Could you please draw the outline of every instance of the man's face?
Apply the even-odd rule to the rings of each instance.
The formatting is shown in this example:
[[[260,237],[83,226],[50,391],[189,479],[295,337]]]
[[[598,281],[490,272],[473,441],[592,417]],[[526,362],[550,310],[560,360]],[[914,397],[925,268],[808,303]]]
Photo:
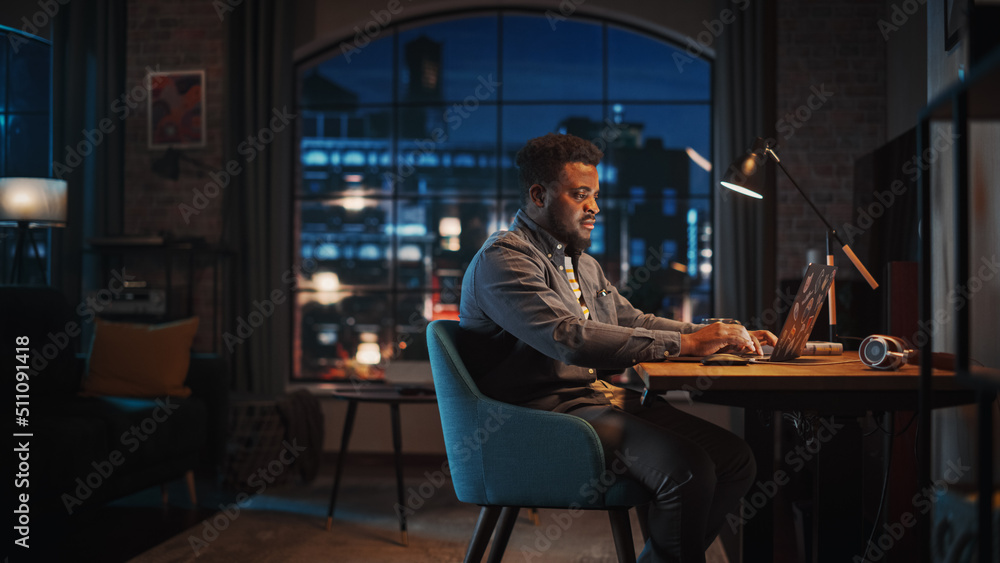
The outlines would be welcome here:
[[[542,226],[548,230],[556,239],[564,243],[571,254],[587,249],[591,243],[591,234],[594,228],[596,215],[599,211],[597,200],[599,193],[598,173],[595,166],[581,163],[566,163],[557,183],[545,188]]]

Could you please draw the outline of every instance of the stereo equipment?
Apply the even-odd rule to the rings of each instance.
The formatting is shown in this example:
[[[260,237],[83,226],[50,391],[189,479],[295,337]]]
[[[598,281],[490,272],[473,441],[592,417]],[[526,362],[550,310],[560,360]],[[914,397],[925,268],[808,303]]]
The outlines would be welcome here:
[[[166,291],[161,289],[128,288],[118,293],[113,294],[110,300],[101,300],[101,295],[97,292],[91,293],[91,298],[96,302],[100,303],[101,307],[98,312],[104,316],[124,316],[135,315],[160,316],[166,314]]]

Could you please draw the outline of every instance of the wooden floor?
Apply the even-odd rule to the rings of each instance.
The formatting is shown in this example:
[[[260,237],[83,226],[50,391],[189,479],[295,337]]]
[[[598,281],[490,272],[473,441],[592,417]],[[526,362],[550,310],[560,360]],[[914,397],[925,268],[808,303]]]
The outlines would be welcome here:
[[[205,499],[199,499],[200,506],[194,508],[189,501],[185,482],[181,480],[168,485],[168,503],[164,506],[160,489],[152,488],[96,509],[82,512],[69,519],[43,518],[32,526],[32,535],[37,541],[31,541],[30,556],[23,560],[18,552],[11,552],[11,562],[20,561],[100,561],[110,563],[126,562],[213,515],[218,509],[205,501],[221,498],[219,492],[212,492],[213,484],[201,477],[198,481],[198,489]]]
[[[320,475],[313,483],[276,487],[254,498],[254,510],[283,512],[286,516],[274,518],[277,527],[290,518],[293,524],[266,541],[259,552],[235,553],[242,560],[257,560],[251,556],[262,556],[265,561],[283,561],[282,554],[297,553],[297,560],[378,562],[385,561],[460,561],[478,514],[478,508],[458,502],[448,481],[410,521],[410,548],[401,547],[393,507],[395,500],[395,477],[390,456],[351,455],[348,459],[334,523],[336,533],[325,532],[325,515],[335,464],[333,459],[324,460]],[[159,489],[153,488],[94,510],[76,515],[69,523],[44,524],[44,538],[33,544],[31,558],[10,557],[10,561],[100,561],[106,563],[126,562],[195,561],[187,538],[207,520],[219,517],[219,506],[234,502],[235,493],[220,490],[202,476],[198,478],[199,507],[191,507],[183,479],[169,485],[169,503],[163,506]],[[604,513],[589,513],[574,524],[572,534],[546,553],[547,561],[615,561],[610,525]],[[244,518],[198,559],[226,561],[233,559],[225,553],[219,558],[219,550],[245,548],[253,542],[252,518]],[[426,474],[440,469],[444,458],[413,456],[406,460],[405,486],[414,489],[427,480]],[[522,514],[504,561],[523,561],[518,546],[531,546],[538,529]],[[739,559],[725,557],[719,544],[708,559],[718,563],[735,563]],[[544,522],[553,515],[542,512]],[[338,556],[330,559],[331,546]]]

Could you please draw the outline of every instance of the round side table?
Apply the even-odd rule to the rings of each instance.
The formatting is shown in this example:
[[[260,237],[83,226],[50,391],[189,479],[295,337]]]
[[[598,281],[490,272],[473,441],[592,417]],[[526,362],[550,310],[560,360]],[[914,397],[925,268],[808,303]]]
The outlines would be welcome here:
[[[331,530],[335,504],[358,403],[377,403],[388,404],[390,408],[396,475],[398,504],[404,506],[404,493],[399,404],[436,403],[433,387],[422,385],[395,385],[370,383],[361,385],[350,384],[338,386],[323,395],[348,402],[348,409],[343,429],[341,444],[338,457],[334,483],[330,498],[326,528]],[[405,510],[398,510],[402,545],[408,545]]]

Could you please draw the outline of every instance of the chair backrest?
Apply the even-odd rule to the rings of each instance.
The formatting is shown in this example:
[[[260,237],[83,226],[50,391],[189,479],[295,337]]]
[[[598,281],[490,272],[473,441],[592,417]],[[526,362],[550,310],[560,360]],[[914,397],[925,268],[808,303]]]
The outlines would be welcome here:
[[[484,474],[483,457],[472,453],[463,443],[468,436],[470,428],[476,429],[479,409],[478,403],[486,398],[477,388],[457,348],[456,339],[460,328],[457,321],[433,321],[428,328],[428,347],[432,371],[451,474],[458,498],[464,502],[485,504],[485,486],[480,476]]]
[[[595,430],[580,417],[507,404],[487,397],[480,392],[461,357],[462,331],[457,321],[442,320],[429,323],[427,334],[428,347],[452,481],[459,501],[481,505],[598,508],[610,504],[619,505],[644,502],[649,497],[639,487],[606,472],[603,449]]]

